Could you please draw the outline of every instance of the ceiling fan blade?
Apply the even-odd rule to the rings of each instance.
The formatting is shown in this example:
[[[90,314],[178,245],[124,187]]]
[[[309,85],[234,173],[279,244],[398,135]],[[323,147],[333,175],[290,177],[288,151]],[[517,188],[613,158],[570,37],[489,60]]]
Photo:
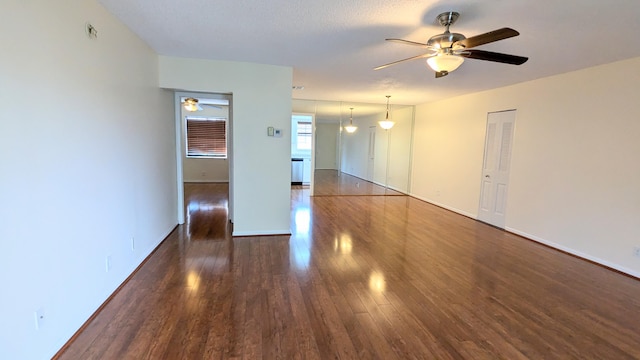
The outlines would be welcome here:
[[[378,70],[400,63],[412,60],[428,57],[432,56],[432,54],[430,53],[425,53],[427,54],[423,54],[408,58],[400,60],[383,65],[374,68],[374,70]]]
[[[465,50],[461,52],[460,51],[459,55],[466,58],[482,60],[497,62],[515,65],[520,65],[526,62],[529,58],[520,56],[506,54],[486,51],[480,50]]]
[[[384,39],[387,41],[410,45],[424,47],[430,47],[426,44],[412,41],[401,39],[393,38]]]
[[[509,28],[502,28],[497,30],[496,30],[485,33],[461,40],[460,40],[453,44],[453,49],[457,46],[461,46],[467,49],[479,46],[485,44],[505,39],[519,35],[519,32],[513,29]]]
[[[223,108],[220,106],[215,105],[211,104],[201,103],[200,106],[205,106],[213,108],[220,110]]]
[[[440,72],[435,72],[435,78],[440,78],[448,75],[450,73],[447,71],[438,71]]]

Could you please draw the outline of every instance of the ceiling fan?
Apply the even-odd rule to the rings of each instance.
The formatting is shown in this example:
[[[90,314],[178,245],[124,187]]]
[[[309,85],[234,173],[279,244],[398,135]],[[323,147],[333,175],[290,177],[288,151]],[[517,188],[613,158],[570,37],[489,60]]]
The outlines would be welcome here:
[[[468,38],[461,34],[449,32],[449,27],[456,22],[460,14],[456,12],[445,12],[436,17],[437,22],[446,28],[444,33],[433,36],[425,43],[421,43],[407,40],[391,38],[385,40],[424,48],[428,51],[423,54],[393,62],[374,68],[374,70],[378,70],[407,61],[427,58],[427,63],[435,72],[435,77],[439,78],[447,75],[456,69],[463,63],[465,58],[490,61],[516,65],[521,65],[529,59],[526,57],[473,49],[478,46],[520,35],[517,31],[510,28],[503,28]]]
[[[181,99],[183,105],[185,109],[186,110],[192,112],[198,111],[202,111],[203,110],[202,106],[207,106],[218,109],[222,109],[222,107],[209,103],[200,100],[196,98],[191,97],[187,97]]]

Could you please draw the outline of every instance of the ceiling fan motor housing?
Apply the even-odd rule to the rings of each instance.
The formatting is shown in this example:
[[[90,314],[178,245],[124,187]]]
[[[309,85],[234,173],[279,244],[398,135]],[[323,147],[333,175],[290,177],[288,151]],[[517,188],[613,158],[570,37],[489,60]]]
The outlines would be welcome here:
[[[457,33],[451,33],[447,31],[445,33],[433,36],[428,40],[427,45],[436,48],[450,48],[455,42],[466,39],[464,35]]]

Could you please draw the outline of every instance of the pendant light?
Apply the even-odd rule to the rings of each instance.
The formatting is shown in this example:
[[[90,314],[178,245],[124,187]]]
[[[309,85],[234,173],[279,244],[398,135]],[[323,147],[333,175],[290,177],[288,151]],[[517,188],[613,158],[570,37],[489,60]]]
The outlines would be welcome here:
[[[386,94],[387,100],[386,116],[385,120],[379,121],[379,125],[384,129],[387,130],[391,129],[394,125],[395,123],[389,119],[389,99],[391,96]]]
[[[354,126],[352,122],[353,118],[352,119],[353,113],[353,108],[350,108],[351,112],[349,125],[348,125],[344,127],[345,129],[348,133],[352,133],[356,131],[357,130],[357,126]]]

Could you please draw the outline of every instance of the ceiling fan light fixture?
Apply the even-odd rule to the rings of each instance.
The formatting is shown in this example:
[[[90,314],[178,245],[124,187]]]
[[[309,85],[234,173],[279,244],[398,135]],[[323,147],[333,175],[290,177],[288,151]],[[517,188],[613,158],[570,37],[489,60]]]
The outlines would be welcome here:
[[[194,98],[186,98],[184,102],[184,106],[185,110],[192,112],[198,111],[198,100]]]
[[[389,101],[390,95],[386,95],[387,99],[387,103],[386,114],[385,120],[382,120],[378,122],[381,127],[385,130],[389,130],[390,129],[394,126],[395,122],[389,119]]]
[[[353,108],[350,108],[351,112],[349,125],[345,126],[344,129],[349,133],[353,133],[357,130],[357,126],[355,126],[353,125],[352,120]]]
[[[427,63],[431,69],[437,72],[441,72],[443,71],[450,72],[455,70],[464,62],[464,58],[462,56],[451,54],[439,54],[436,56],[434,56],[427,59]]]

